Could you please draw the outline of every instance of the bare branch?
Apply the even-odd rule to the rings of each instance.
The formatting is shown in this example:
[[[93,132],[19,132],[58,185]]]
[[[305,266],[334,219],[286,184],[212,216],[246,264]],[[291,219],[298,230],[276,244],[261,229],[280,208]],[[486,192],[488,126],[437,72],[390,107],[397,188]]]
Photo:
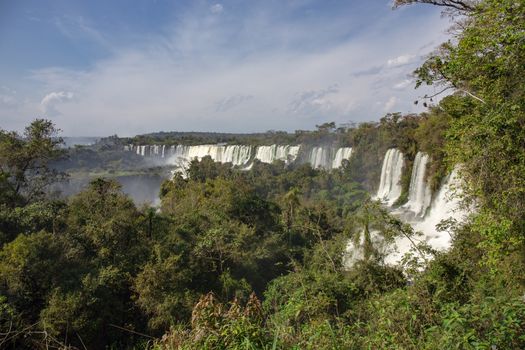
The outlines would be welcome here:
[[[471,12],[475,10],[478,3],[478,1],[474,0],[394,0],[393,7],[395,8],[406,5],[410,5],[416,3],[430,4],[437,6],[451,8],[463,12]]]

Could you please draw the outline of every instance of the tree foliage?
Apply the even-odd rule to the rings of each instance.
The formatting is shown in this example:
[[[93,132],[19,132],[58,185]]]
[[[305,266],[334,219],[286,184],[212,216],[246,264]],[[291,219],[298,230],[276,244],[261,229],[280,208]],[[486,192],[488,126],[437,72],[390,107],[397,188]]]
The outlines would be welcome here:
[[[161,185],[161,207],[136,207],[117,182],[101,178],[91,181],[79,194],[64,200],[50,196],[46,189],[57,177],[49,162],[61,154],[52,122],[36,119],[22,135],[0,130],[0,347],[14,349],[85,348],[208,349],[382,349],[525,349],[525,239],[525,112],[524,95],[525,3],[513,0],[455,1],[394,1],[394,5],[429,3],[460,11],[462,29],[452,41],[444,43],[416,72],[419,84],[436,84],[454,92],[419,115],[388,114],[379,122],[338,129],[334,123],[323,123],[313,133],[297,132],[294,141],[325,142],[354,147],[354,156],[340,169],[325,171],[298,164],[265,164],[255,161],[250,171],[237,171],[206,158],[191,163],[185,177],[178,175]],[[376,185],[383,155],[394,146],[406,154],[403,185],[406,194],[406,175],[418,150],[428,153],[432,159],[428,179],[436,190],[449,169],[457,165],[468,186],[463,189],[477,209],[470,222],[452,228],[452,248],[446,252],[423,251],[421,255],[433,257],[422,264],[392,266],[384,264],[376,235],[386,242],[400,235],[411,239],[413,231],[368,198]],[[348,242],[364,242],[363,259],[349,266],[345,259]],[[114,136],[105,144],[113,153],[121,141]],[[211,139],[235,140],[233,135],[213,135]],[[288,141],[290,136],[272,132],[270,137]],[[164,135],[152,135],[144,141],[153,141]],[[189,143],[206,137],[198,134]],[[262,142],[259,134],[252,142]]]

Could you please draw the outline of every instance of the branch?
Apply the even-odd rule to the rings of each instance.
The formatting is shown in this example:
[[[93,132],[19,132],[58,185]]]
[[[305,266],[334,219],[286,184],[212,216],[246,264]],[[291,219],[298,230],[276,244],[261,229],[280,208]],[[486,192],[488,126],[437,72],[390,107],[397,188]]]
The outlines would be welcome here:
[[[457,90],[465,93],[471,97],[481,102],[481,103],[486,104],[486,102],[482,99],[481,98],[476,96],[468,91],[463,89],[459,89]]]
[[[453,86],[450,86],[446,87],[440,91],[430,96],[426,95],[421,98],[430,99],[431,99],[437,96],[450,89],[451,89],[455,88]]]
[[[129,329],[113,324],[109,324],[109,326],[128,332],[152,339],[156,339],[155,338],[149,335],[139,332]]]
[[[413,4],[414,3],[420,3],[429,4],[437,6],[442,7],[452,8],[459,11],[470,12],[475,10],[475,2],[471,1],[453,0],[394,0],[393,8],[396,8],[400,6]]]

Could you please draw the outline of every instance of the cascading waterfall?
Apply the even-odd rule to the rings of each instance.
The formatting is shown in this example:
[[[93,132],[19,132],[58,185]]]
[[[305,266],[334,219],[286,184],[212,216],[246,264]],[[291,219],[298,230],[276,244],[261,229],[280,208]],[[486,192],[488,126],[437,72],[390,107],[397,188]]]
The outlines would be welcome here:
[[[178,145],[172,147],[170,151],[171,154],[168,163],[179,165],[185,165],[190,161],[194,159],[200,160],[206,156],[210,156],[215,161],[223,163],[231,163],[236,166],[243,166],[249,163],[252,151],[252,147],[248,146],[233,145],[229,146],[215,145],[204,145],[192,146]]]
[[[391,206],[400,196],[402,189],[400,181],[401,181],[402,171],[404,163],[404,154],[395,148],[387,151],[384,158],[382,168],[379,188],[375,197],[373,198],[383,201],[385,205]]]
[[[307,162],[315,169],[319,169],[319,168],[328,170],[332,169],[341,168],[343,160],[347,160],[350,159],[352,152],[352,147],[342,147],[337,149],[337,150],[331,147],[321,146],[316,146],[311,149],[308,155]]]
[[[457,166],[444,180],[442,185],[435,198],[427,214],[423,220],[414,224],[414,228],[425,233],[427,237],[427,241],[434,249],[446,249],[450,247],[451,243],[451,237],[449,233],[445,232],[441,232],[437,229],[437,225],[444,219],[452,219],[458,222],[464,222],[466,217],[470,211],[461,206],[461,198],[462,194],[461,187],[461,182],[458,173]]]
[[[422,152],[418,152],[415,158],[411,176],[411,180],[409,189],[408,202],[402,207],[405,209],[413,213],[416,217],[421,218],[425,216],[427,210],[431,203],[432,196],[430,187],[425,179],[426,169],[429,160],[429,156]]]
[[[385,263],[393,265],[398,264],[402,259],[404,255],[414,249],[414,244],[424,242],[434,249],[439,250],[445,250],[451,247],[451,237],[449,233],[440,231],[438,227],[443,220],[452,219],[460,223],[465,221],[472,208],[465,209],[460,204],[461,186],[457,167],[444,180],[440,189],[432,201],[430,186],[425,180],[426,167],[429,161],[429,156],[423,152],[418,152],[414,161],[411,177],[408,202],[403,206],[392,211],[393,214],[412,226],[414,230],[423,234],[409,238],[405,236],[396,237],[393,243],[387,246],[381,244],[381,240],[376,237],[376,242],[383,251]],[[400,151],[392,149],[387,151],[383,164],[379,189],[376,197],[385,200],[384,204],[391,206],[402,190],[399,188],[394,188],[401,176],[403,156]],[[362,247],[352,242],[348,242],[345,264],[348,268],[357,260],[362,259],[362,254],[358,252]]]
[[[274,145],[268,146],[259,146],[256,151],[255,158],[264,163],[272,163],[276,160],[286,161],[286,163],[293,162],[296,158],[299,152],[300,146],[278,145]]]
[[[170,164],[178,166],[179,168],[183,168],[187,166],[187,165],[190,160],[188,157],[188,151],[190,146],[178,145],[177,146],[173,145],[170,148],[170,155],[168,158],[167,162]]]
[[[251,168],[253,158],[265,163],[272,163],[277,160],[281,160],[289,164],[297,160],[301,146],[281,145],[276,145],[260,146],[256,147],[253,153],[254,147],[242,145],[219,145],[209,144],[191,146],[185,145],[173,145],[169,146],[163,145],[135,145],[124,146],[125,150],[132,151],[139,155],[143,156],[166,159],[165,163],[180,166],[186,166],[191,160],[195,159],[199,160],[206,156],[210,156],[215,161],[223,163],[231,163],[236,166],[240,166],[246,169]],[[336,149],[329,147],[324,147],[318,146],[311,149],[305,161],[310,163],[313,168],[333,169],[341,167],[343,160],[348,160],[352,154],[352,147],[343,147]]]
[[[343,264],[346,268],[350,268],[357,262],[364,259],[365,255],[365,236],[364,231],[360,231],[358,239],[358,242],[352,239],[348,241],[343,258]],[[372,245],[377,252],[382,255],[388,253],[388,247],[385,241],[378,230],[370,230],[369,234]]]
[[[401,260],[404,254],[408,253],[412,248],[414,243],[424,242],[434,249],[442,251],[450,248],[452,238],[449,232],[438,230],[438,225],[444,220],[453,219],[460,223],[465,221],[470,211],[461,206],[461,182],[458,176],[458,171],[456,167],[451,174],[444,179],[442,185],[424,218],[414,221],[409,221],[415,231],[420,231],[423,235],[418,237],[413,237],[411,242],[407,237],[400,237],[396,238],[390,253],[386,255],[385,262],[389,264],[395,264]]]
[[[349,160],[352,154],[352,148],[350,147],[343,147],[338,149],[333,160],[331,168],[333,169],[340,168],[342,165],[343,160]]]
[[[321,147],[313,147],[310,153],[309,158],[309,162],[314,169],[320,168],[329,169],[332,163],[330,155],[330,149],[325,147],[319,146]]]

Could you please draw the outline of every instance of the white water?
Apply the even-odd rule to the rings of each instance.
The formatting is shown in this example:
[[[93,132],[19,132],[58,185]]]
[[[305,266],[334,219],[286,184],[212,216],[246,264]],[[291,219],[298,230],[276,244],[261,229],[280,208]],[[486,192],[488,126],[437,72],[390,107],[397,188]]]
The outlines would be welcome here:
[[[178,145],[176,146],[172,146],[170,150],[170,156],[168,160],[168,164],[179,165],[187,165],[188,162],[195,159],[200,160],[206,156],[210,156],[214,161],[224,163],[231,163],[236,166],[243,166],[249,163],[251,156],[252,148],[248,146],[233,145],[229,146],[215,145],[204,145],[192,146]]]
[[[342,165],[343,160],[349,160],[352,154],[352,148],[350,147],[343,147],[338,149],[333,160],[331,168],[333,169],[340,168]]]
[[[349,240],[347,244],[345,252],[343,258],[343,265],[349,268],[354,265],[358,261],[364,259],[364,247],[365,237],[363,232],[361,230],[358,244],[353,240]],[[384,241],[380,234],[380,232],[376,230],[370,230],[370,238],[373,246],[376,251],[383,253],[384,245]]]
[[[206,156],[210,156],[215,161],[223,163],[231,163],[236,166],[240,166],[244,169],[250,169],[252,164],[252,159],[257,159],[264,163],[272,163],[277,160],[284,161],[287,165],[296,161],[298,157],[301,146],[281,145],[258,146],[254,150],[254,147],[241,145],[229,145],[231,146],[209,144],[205,145],[188,146],[184,145],[173,145],[168,147],[164,145],[133,145],[125,146],[124,149],[146,157],[165,158],[167,164],[182,166],[186,167],[189,162],[194,159],[201,159]],[[313,168],[333,169],[341,167],[343,160],[348,160],[352,154],[352,147],[344,147],[336,149],[330,147],[320,147],[313,147],[305,161],[310,163]]]
[[[408,201],[402,208],[410,212],[418,218],[423,218],[425,215],[427,210],[431,203],[432,195],[430,187],[425,178],[426,170],[429,160],[429,156],[423,152],[418,152],[415,158],[411,176],[411,180],[409,190]]]
[[[468,214],[468,210],[465,210],[461,205],[461,181],[458,175],[458,170],[456,167],[450,175],[446,178],[430,208],[428,213],[423,220],[413,225],[415,230],[424,232],[427,237],[427,241],[434,249],[446,249],[450,247],[451,239],[449,233],[437,230],[437,225],[444,219],[452,219],[458,222],[464,222]]]
[[[328,170],[331,169],[340,168],[344,159],[348,160],[351,156],[352,152],[352,148],[348,147],[343,147],[336,150],[334,155],[334,149],[330,147],[317,146],[312,148],[309,154],[307,162],[315,169],[319,169],[319,168]]]
[[[274,145],[268,146],[259,146],[256,151],[255,158],[259,160],[264,163],[272,163],[277,160],[285,161],[287,163],[293,162],[297,157],[300,147],[301,146],[278,145]]]
[[[425,180],[426,167],[429,161],[428,155],[420,152],[416,155],[411,176],[408,202],[402,207],[392,210],[392,214],[411,225],[415,232],[421,233],[409,239],[403,236],[397,237],[392,244],[387,246],[380,238],[378,231],[372,231],[373,245],[384,254],[386,264],[394,265],[399,264],[405,254],[414,251],[414,244],[425,243],[435,250],[442,251],[451,248],[452,238],[450,233],[440,228],[440,224],[445,220],[451,219],[460,224],[465,222],[468,215],[472,210],[467,210],[461,206],[461,182],[458,176],[458,168],[454,169],[451,174],[444,179],[442,185],[432,201],[431,191],[428,184]],[[389,209],[398,195],[398,189],[394,189],[392,196],[392,184],[396,183],[393,178],[402,176],[398,174],[394,175],[403,166],[395,162],[401,162],[393,150],[389,150],[385,156],[383,163],[381,181],[376,198],[385,199],[384,203]],[[344,262],[347,268],[351,267],[356,261],[363,258],[362,249],[362,242],[356,246],[351,240],[347,245]]]
[[[322,168],[326,169],[329,168],[329,164],[331,165],[330,149],[323,147],[313,147],[310,153],[308,162],[309,162],[313,169]]]
[[[419,220],[409,221],[415,232],[422,232],[422,235],[411,239],[416,243],[424,242],[434,249],[440,251],[448,250],[451,247],[452,237],[450,233],[445,230],[439,230],[439,224],[445,220],[452,219],[457,223],[465,222],[469,212],[461,206],[461,182],[458,176],[457,169],[454,169],[450,175],[445,179],[430,208],[424,218]],[[385,262],[389,264],[395,264],[399,262],[404,255],[412,249],[413,245],[406,237],[400,237],[395,240],[394,246],[395,250],[386,256]]]
[[[375,197],[373,198],[381,201],[385,204],[389,206],[393,205],[400,195],[402,190],[401,181],[403,165],[404,165],[404,154],[397,149],[389,149],[387,152],[383,161],[380,182],[379,188]]]

